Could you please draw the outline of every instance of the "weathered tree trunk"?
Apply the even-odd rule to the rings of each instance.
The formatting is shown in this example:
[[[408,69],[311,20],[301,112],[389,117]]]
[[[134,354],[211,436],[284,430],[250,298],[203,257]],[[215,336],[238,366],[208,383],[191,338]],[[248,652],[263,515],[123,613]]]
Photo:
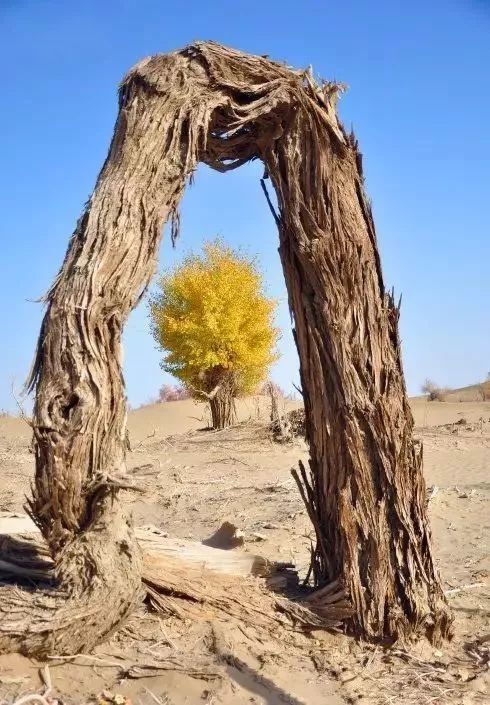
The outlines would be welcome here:
[[[214,430],[220,430],[231,426],[236,420],[236,409],[235,400],[230,391],[231,390],[225,389],[219,391],[209,402],[211,412],[212,426]]]
[[[368,638],[392,639],[425,632],[433,641],[450,634],[451,618],[432,559],[421,451],[412,440],[413,424],[404,385],[397,330],[398,311],[384,290],[371,211],[364,193],[360,155],[354,140],[346,135],[335,114],[336,85],[316,85],[308,73],[295,71],[261,57],[253,57],[210,43],[198,43],[180,52],[143,60],[127,75],[120,92],[120,110],[110,151],[92,196],[74,234],[61,271],[48,297],[33,376],[37,389],[35,412],[36,479],[30,508],[57,562],[59,590],[31,604],[22,596],[29,622],[19,619],[19,593],[3,590],[0,597],[0,649],[19,648],[37,655],[53,648],[59,653],[87,648],[114,627],[134,604],[139,590],[141,562],[131,527],[121,515],[117,495],[124,482],[125,404],[120,355],[120,335],[126,317],[142,296],[153,272],[162,225],[171,215],[178,226],[177,208],[185,184],[200,160],[223,172],[256,157],[263,159],[279,200],[280,251],[295,322],[311,456],[310,474],[297,477],[318,537],[313,564],[315,584],[343,584],[338,608],[329,593],[325,614],[345,613],[345,596],[351,603],[351,628]]]
[[[62,550],[55,554],[56,566],[55,570],[56,582],[55,587],[41,586],[35,591],[3,586],[0,590],[0,653],[16,651],[40,658],[53,654],[71,654],[89,650],[99,641],[118,627],[140,599],[142,561],[139,548],[135,542],[133,531],[117,503],[108,498],[100,500],[100,517],[92,521],[88,529],[80,533]]]
[[[237,392],[236,377],[235,373],[231,370],[225,369],[221,365],[210,368],[203,374],[203,383],[206,390],[196,390],[198,394],[206,398],[209,404],[211,413],[211,424],[213,429],[220,430],[230,426],[236,421],[236,407],[235,400]]]
[[[351,629],[369,639],[397,640],[422,632],[435,643],[451,635],[451,618],[433,561],[425,484],[422,472],[422,447],[413,440],[413,421],[404,384],[397,328],[399,312],[391,296],[384,293],[370,211],[362,191],[362,178],[357,170],[355,149],[347,151],[336,175],[327,181],[332,202],[332,235],[300,248],[287,232],[287,223],[282,226],[280,248],[294,319],[306,416],[306,434],[310,449],[310,469],[308,474],[302,465],[295,475],[318,538],[311,564],[315,583],[319,587],[340,577],[353,606]]]
[[[394,640],[422,631],[434,642],[450,635],[452,620],[433,561],[425,484],[422,472],[422,447],[413,440],[413,421],[405,387],[398,334],[399,311],[391,295],[385,293],[371,209],[364,192],[362,161],[354,136],[347,137],[335,114],[335,93],[326,96],[325,122],[314,109],[265,152],[264,159],[278,195],[280,211],[280,251],[294,320],[305,406],[306,432],[311,454],[309,475],[302,466],[296,477],[316,531],[317,543],[312,562],[314,581],[320,586],[340,578],[353,605],[351,629],[367,638]]]
[[[280,412],[278,400],[278,394],[273,383],[269,381],[267,388],[269,395],[271,409],[270,410],[270,427],[274,440],[281,443],[286,443],[292,441],[292,436],[290,427],[283,410]]]
[[[121,331],[130,311],[140,300],[155,269],[162,224],[172,209],[172,194],[183,189],[186,169],[185,158],[162,166],[162,156],[154,141],[166,143],[165,131],[159,132],[160,97],[148,95],[143,111],[122,90],[120,98],[120,112],[110,150],[93,193],[73,235],[62,268],[46,299],[47,305],[30,384],[37,389],[33,420],[36,473],[32,496],[27,509],[40,528],[56,562],[57,588],[39,598],[5,589],[0,592],[0,651],[20,650],[38,657],[50,652],[73,653],[91,647],[120,623],[138,600],[141,593],[141,556],[130,522],[120,507],[118,493],[125,488],[125,452],[126,406],[121,366]],[[26,611],[21,617],[21,603]]]

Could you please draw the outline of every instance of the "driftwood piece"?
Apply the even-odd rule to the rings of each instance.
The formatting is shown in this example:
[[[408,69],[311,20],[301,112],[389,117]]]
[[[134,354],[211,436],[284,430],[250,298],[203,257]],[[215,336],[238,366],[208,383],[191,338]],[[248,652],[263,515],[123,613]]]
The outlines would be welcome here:
[[[288,566],[238,552],[213,548],[194,542],[166,537],[152,528],[146,527],[135,531],[142,549],[143,559],[142,581],[147,601],[153,608],[165,615],[194,620],[231,619],[250,624],[256,628],[273,630],[280,625],[286,629],[306,630],[338,627],[347,614],[343,591],[336,585],[317,594],[304,592],[293,601],[275,593],[281,588],[297,586],[297,575]],[[8,536],[4,534],[0,536],[0,550],[5,559],[0,562],[0,578],[24,578],[53,584],[54,566],[45,545],[34,536]]]
[[[126,407],[121,367],[121,336],[124,323],[145,292],[154,271],[163,222],[172,219],[174,239],[178,231],[178,206],[186,183],[200,161],[223,173],[259,157],[277,193],[280,251],[295,327],[311,459],[309,469],[298,476],[318,538],[312,561],[312,575],[318,587],[340,580],[352,606],[349,628],[367,638],[391,640],[423,632],[434,642],[451,633],[452,618],[434,565],[420,447],[413,441],[413,421],[405,389],[398,333],[399,308],[384,287],[371,208],[364,191],[362,160],[354,134],[348,136],[335,113],[340,86],[330,83],[316,84],[308,72],[296,71],[263,57],[252,56],[212,43],[196,43],[180,51],[144,59],[127,74],[119,91],[119,112],[110,149],[94,191],[75,229],[61,270],[46,298],[46,309],[29,386],[37,388],[33,419],[36,472],[29,512],[39,526],[56,563],[57,596],[3,591],[0,597],[0,651],[20,649],[38,656],[54,646],[59,654],[89,648],[120,623],[139,599],[142,565],[139,546],[117,497],[124,483]]]
[[[258,555],[234,550],[228,550],[212,547],[200,542],[170,537],[153,526],[135,527],[135,534],[145,562],[149,556],[174,558],[186,564],[197,564],[199,570],[210,570],[217,573],[240,576],[259,576],[272,580],[271,584],[278,584],[280,575],[291,581],[294,571],[284,567],[283,563],[274,563]],[[46,578],[46,565],[52,568],[52,562],[49,558],[49,552],[36,536],[39,529],[28,516],[0,516],[0,574],[10,574],[38,579]],[[12,537],[19,537],[18,541],[12,541]]]

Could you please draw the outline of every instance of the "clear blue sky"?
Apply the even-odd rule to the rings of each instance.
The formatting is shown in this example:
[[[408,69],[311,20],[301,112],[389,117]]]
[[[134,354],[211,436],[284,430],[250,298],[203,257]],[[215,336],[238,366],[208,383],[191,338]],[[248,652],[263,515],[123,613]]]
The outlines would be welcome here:
[[[42,305],[30,301],[43,295],[59,267],[76,220],[89,194],[106,153],[116,113],[116,91],[119,80],[133,63],[147,55],[179,48],[195,39],[213,39],[245,50],[285,60],[299,68],[312,64],[316,74],[348,83],[350,91],[341,99],[340,112],[347,127],[353,124],[364,154],[368,191],[373,200],[386,283],[404,294],[401,325],[405,369],[410,393],[416,393],[426,375],[445,385],[460,386],[483,378],[490,368],[490,241],[489,234],[490,168],[490,0],[323,0],[282,0],[225,2],[221,0],[85,0],[77,3],[60,0],[0,0],[0,55],[2,66],[0,125],[1,161],[0,179],[2,266],[0,281],[0,409],[15,409],[9,390],[13,379],[19,388],[29,367],[42,314]],[[243,246],[260,257],[270,293],[283,299],[278,325],[285,329],[281,346],[283,355],[272,376],[287,389],[297,377],[297,361],[291,338],[275,228],[259,188],[257,164],[228,175],[218,175],[202,167],[184,200],[182,233],[175,252],[165,237],[159,265],[170,265],[203,240],[219,233],[231,244]],[[154,395],[165,378],[159,367],[159,355],[149,334],[145,304],[132,315],[125,334],[125,372],[130,402],[137,405]]]

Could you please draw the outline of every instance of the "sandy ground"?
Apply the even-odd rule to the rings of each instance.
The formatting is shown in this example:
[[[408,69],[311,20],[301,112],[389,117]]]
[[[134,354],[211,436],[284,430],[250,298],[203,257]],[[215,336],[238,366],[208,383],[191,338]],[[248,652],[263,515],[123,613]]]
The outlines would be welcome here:
[[[179,705],[185,703],[230,703],[336,705],[343,703],[459,703],[467,705],[485,701],[485,636],[490,632],[487,548],[490,451],[490,402],[432,402],[416,398],[412,404],[418,435],[424,442],[425,473],[431,496],[430,509],[437,559],[456,619],[456,636],[452,643],[435,650],[419,643],[408,654],[402,650],[390,655],[370,646],[356,644],[342,635],[318,634],[297,644],[294,659],[286,648],[259,654],[250,672],[228,666],[226,679],[219,687],[185,674],[168,671],[151,678],[121,680],[115,668],[106,665],[123,648],[135,647],[134,635],[153,652],[168,638],[175,651],[198,654],[206,638],[196,625],[175,628],[148,614],[137,613],[125,630],[97,650],[98,661],[90,660],[50,667],[54,691],[65,703],[95,702],[105,688],[130,698],[133,703]],[[137,525],[152,524],[174,536],[202,540],[210,536],[224,520],[230,520],[244,532],[245,546],[237,550],[251,551],[276,560],[294,563],[302,574],[306,571],[312,530],[289,470],[308,455],[303,441],[285,447],[272,443],[266,429],[268,407],[266,399],[243,400],[239,407],[240,426],[221,433],[204,432],[208,417],[204,405],[188,401],[154,405],[131,412],[128,421],[132,450],[128,458],[128,468],[147,493],[128,498]],[[0,418],[0,512],[20,512],[33,470],[33,459],[29,449],[30,429],[18,418]],[[0,701],[11,702],[22,695],[40,688],[39,666],[21,656],[0,656]]]

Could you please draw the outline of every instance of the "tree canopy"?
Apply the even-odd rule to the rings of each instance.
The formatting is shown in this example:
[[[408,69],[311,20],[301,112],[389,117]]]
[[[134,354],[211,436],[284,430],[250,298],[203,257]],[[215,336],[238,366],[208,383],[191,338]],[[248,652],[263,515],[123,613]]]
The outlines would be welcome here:
[[[266,376],[271,365],[277,358],[276,347],[279,331],[274,325],[274,316],[277,302],[265,295],[262,276],[254,260],[216,240],[204,244],[202,254],[191,254],[171,272],[164,273],[158,281],[157,290],[150,303],[152,330],[155,339],[164,352],[162,367],[186,385],[195,396],[201,392],[210,393],[223,376],[233,376],[233,396],[251,393]]]

